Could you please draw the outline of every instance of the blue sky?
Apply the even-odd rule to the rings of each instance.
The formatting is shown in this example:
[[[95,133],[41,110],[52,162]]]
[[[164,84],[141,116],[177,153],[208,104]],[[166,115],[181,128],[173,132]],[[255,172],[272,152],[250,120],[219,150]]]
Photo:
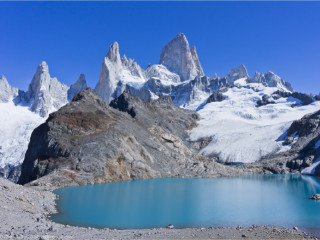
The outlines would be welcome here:
[[[10,84],[26,91],[38,64],[44,60],[48,63],[51,76],[57,77],[60,81],[69,85],[76,81],[80,73],[85,73],[89,86],[94,87],[99,78],[101,64],[110,44],[115,41],[119,42],[121,55],[125,53],[127,57],[135,58],[143,69],[149,64],[158,63],[162,47],[179,32],[185,33],[191,46],[195,45],[202,65],[206,75],[211,76],[216,73],[220,76],[226,75],[233,68],[245,64],[251,76],[257,71],[264,72],[271,70],[287,81],[291,82],[295,90],[310,93],[319,93],[320,86],[320,2],[134,2],[0,2],[0,73],[6,76]]]

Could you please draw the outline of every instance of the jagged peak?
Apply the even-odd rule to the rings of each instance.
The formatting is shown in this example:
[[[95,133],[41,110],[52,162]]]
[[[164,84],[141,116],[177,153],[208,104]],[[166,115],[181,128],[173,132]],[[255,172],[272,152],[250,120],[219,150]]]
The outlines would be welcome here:
[[[49,68],[47,62],[46,61],[42,61],[38,66],[37,71],[44,72],[49,72]]]
[[[187,41],[187,39],[184,33],[180,32],[175,36],[175,39],[182,39]]]
[[[123,58],[122,56],[121,60],[123,62],[129,61],[128,60],[125,54],[123,54]]]
[[[85,74],[81,73],[79,76],[79,77],[76,83],[86,83],[86,81]]]
[[[117,63],[121,62],[119,50],[119,46],[118,42],[115,41],[114,43],[110,45],[109,50],[106,56],[106,58],[107,58],[112,61]]]
[[[227,79],[231,81],[232,82],[238,79],[243,78],[247,78],[249,79],[250,77],[246,68],[244,64],[243,64],[237,68],[232,69],[230,73],[230,74],[227,75]]]
[[[183,33],[178,33],[175,38],[168,43],[164,46],[161,52],[159,64],[163,65],[167,67],[169,71],[176,73],[179,75],[182,81],[193,79],[197,76],[201,76],[204,75],[203,71],[201,66],[196,52],[196,48],[194,47],[190,49],[188,41],[186,37]]]
[[[3,75],[1,75],[0,80],[0,81],[4,81],[5,83],[9,83],[8,82],[5,76]]]

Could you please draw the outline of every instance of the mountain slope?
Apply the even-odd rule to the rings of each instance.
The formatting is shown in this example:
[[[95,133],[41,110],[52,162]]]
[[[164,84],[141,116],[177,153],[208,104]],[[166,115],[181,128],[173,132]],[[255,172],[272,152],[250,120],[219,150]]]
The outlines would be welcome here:
[[[37,184],[44,184],[48,183],[54,186],[80,185],[123,180],[168,177],[208,177],[241,173],[237,170],[211,161],[194,153],[185,140],[187,135],[186,131],[194,126],[197,116],[194,112],[182,109],[173,104],[169,97],[163,97],[151,102],[147,102],[136,97],[132,97],[125,92],[112,102],[110,107],[92,89],[87,89],[76,96],[71,103],[66,105],[56,112],[50,115],[46,122],[38,127],[32,134],[30,144],[23,163],[19,183],[24,184],[37,179]]]
[[[55,111],[68,102],[67,96],[71,97],[87,87],[84,76],[81,75],[77,82],[72,85],[70,89],[66,85],[61,83],[55,78],[51,78],[48,66],[46,62],[42,62],[38,67],[30,84],[27,92],[22,91],[9,85],[4,76],[0,79],[0,120],[2,124],[0,126],[0,175],[10,177],[11,172],[14,176],[11,180],[16,181],[20,174],[13,173],[15,167],[22,163],[30,138],[32,131],[39,125],[44,122],[49,113]]]
[[[229,88],[227,92],[222,94],[227,98],[220,102],[212,102],[207,104],[199,112],[201,120],[198,122],[199,126],[190,132],[190,139],[193,140],[210,137],[212,142],[199,152],[205,155],[218,157],[220,161],[227,162],[252,162],[260,160],[261,158],[276,152],[287,150],[289,146],[283,147],[283,141],[280,137],[290,126],[293,121],[299,119],[306,114],[320,109],[320,102],[315,102],[305,106],[299,105],[300,100],[291,97],[285,98],[280,98],[272,104],[268,104],[257,108],[257,102],[265,95],[270,95],[280,89],[278,88],[265,87],[261,84],[247,83],[242,78],[235,81],[236,87]]]

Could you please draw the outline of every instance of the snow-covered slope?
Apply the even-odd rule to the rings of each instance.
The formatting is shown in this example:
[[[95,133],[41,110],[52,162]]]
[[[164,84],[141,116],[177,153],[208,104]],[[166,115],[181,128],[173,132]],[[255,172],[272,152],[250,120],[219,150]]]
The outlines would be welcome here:
[[[6,165],[17,165],[23,161],[25,152],[26,152],[31,134],[34,129],[43,122],[46,120],[37,114],[30,111],[28,106],[22,106],[16,105],[11,101],[5,103],[0,103],[0,123],[1,121],[0,130],[0,168]]]
[[[301,102],[291,97],[278,99],[275,104],[269,104],[258,108],[255,103],[265,94],[269,95],[280,89],[276,87],[266,87],[260,83],[246,83],[244,77],[235,81],[236,87],[232,87],[225,94],[226,100],[219,102],[213,102],[206,105],[199,112],[201,119],[198,126],[190,131],[190,139],[193,141],[206,137],[211,137],[213,141],[200,152],[205,155],[218,156],[221,161],[234,162],[251,162],[259,160],[262,157],[275,152],[287,150],[290,146],[283,147],[281,136],[289,127],[293,121],[301,118],[306,114],[320,109],[320,102],[315,102],[309,105],[292,107],[292,105]]]

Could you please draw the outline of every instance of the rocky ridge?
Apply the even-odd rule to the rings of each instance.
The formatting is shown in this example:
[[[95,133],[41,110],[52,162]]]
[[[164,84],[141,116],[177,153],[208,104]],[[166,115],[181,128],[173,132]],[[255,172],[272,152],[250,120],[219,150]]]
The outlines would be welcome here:
[[[87,89],[74,97],[72,102],[66,105],[56,112],[51,114],[45,123],[36,128],[32,134],[28,149],[23,163],[19,183],[34,185],[48,183],[54,186],[77,185],[83,185],[113,181],[139,179],[169,177],[209,177],[234,175],[244,173],[232,168],[213,162],[209,159],[195,153],[191,148],[191,144],[186,141],[187,131],[196,125],[197,114],[192,111],[184,110],[173,104],[170,97],[162,97],[154,101],[148,102],[136,97],[131,96],[125,92],[108,106],[93,90]]]

